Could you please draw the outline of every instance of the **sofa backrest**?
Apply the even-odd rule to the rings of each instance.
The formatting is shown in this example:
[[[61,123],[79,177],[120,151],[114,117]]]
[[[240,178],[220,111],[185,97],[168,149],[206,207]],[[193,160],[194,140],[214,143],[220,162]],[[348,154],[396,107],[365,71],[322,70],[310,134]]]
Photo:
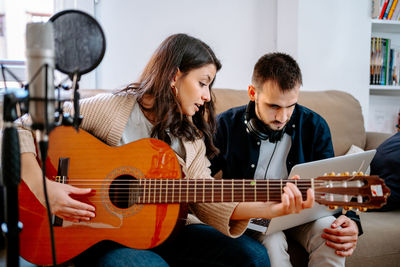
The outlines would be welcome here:
[[[359,102],[351,95],[342,91],[329,90],[327,91],[300,91],[299,100],[299,104],[303,105],[323,116],[330,127],[335,154],[337,156],[345,154],[353,144],[364,149],[366,144],[366,134],[364,126],[364,122]],[[216,106],[216,114],[222,112],[232,107],[243,105],[248,103],[249,99],[247,94],[247,90],[219,89],[213,89]],[[109,90],[104,90],[100,89],[96,90],[80,90],[82,99],[99,93],[112,92]]]
[[[351,145],[355,145],[363,149],[365,148],[366,139],[366,135],[360,103],[351,95],[342,91],[329,90],[327,91],[300,91],[299,104],[303,105],[316,112],[322,116],[328,123],[330,127],[335,154],[337,156],[345,154],[350,149]],[[219,113],[232,107],[246,104],[249,100],[246,90],[218,89],[214,89],[216,105],[216,112]]]

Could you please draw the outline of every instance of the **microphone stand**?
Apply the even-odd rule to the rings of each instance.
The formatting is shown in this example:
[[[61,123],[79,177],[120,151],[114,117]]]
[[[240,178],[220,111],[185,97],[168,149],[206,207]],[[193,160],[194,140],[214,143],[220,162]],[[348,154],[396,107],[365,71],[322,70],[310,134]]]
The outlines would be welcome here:
[[[16,105],[18,100],[14,93],[9,93],[4,95],[4,112],[3,116],[4,124],[4,129],[2,141],[2,183],[4,186],[4,194],[5,222],[1,225],[2,229],[5,234],[5,242],[7,254],[7,266],[19,266],[19,233],[22,229],[22,224],[19,220],[18,191],[18,186],[21,180],[20,167],[20,154],[18,132],[13,122],[17,119]]]

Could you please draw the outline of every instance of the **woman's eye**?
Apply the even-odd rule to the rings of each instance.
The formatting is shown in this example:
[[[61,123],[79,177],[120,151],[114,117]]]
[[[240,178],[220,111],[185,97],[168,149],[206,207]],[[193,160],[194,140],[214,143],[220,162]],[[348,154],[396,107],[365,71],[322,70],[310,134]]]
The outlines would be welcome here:
[[[206,84],[202,82],[199,82],[200,86],[204,87],[205,85],[206,87]]]

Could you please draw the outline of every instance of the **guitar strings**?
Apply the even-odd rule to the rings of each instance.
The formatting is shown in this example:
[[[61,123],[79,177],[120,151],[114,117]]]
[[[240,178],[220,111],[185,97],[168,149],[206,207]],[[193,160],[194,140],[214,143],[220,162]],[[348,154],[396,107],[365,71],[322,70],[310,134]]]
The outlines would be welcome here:
[[[179,202],[176,195],[173,200],[169,199],[165,200],[165,197],[161,197],[161,199],[157,196],[152,196],[140,199],[141,200],[134,201],[130,198],[116,198],[118,199],[112,198],[111,202],[116,204],[125,203],[130,203],[131,205],[138,204],[169,204],[192,203],[219,203],[226,202],[224,203],[235,202],[266,202],[266,199],[259,199],[245,198],[244,201],[240,197],[239,199],[235,198],[233,200],[230,198],[222,200],[223,199],[217,199],[211,200],[209,196],[203,200],[202,198],[196,198],[196,202],[193,197],[194,196],[182,197]],[[342,200],[343,201],[335,200],[335,203],[331,203],[334,204],[352,205],[356,204],[359,205],[365,203],[363,202],[348,201]],[[90,203],[104,203],[104,199],[101,197],[90,198]],[[323,196],[318,194],[314,196],[316,201],[327,201]],[[274,202],[280,202],[282,198],[276,198],[268,200]]]
[[[118,180],[114,180],[117,185],[127,186],[135,184],[142,185],[147,185],[147,184],[160,186],[161,185],[169,186],[174,185],[188,185],[186,184],[201,186],[204,184],[207,186],[212,185],[217,186],[228,187],[232,185],[237,186],[258,186],[256,187],[267,185],[272,186],[277,186],[284,185],[288,182],[300,186],[304,185],[309,186],[313,183],[311,181],[287,180],[270,180],[267,182],[264,180],[245,180],[245,183],[241,180],[225,180],[199,179],[195,180],[193,179],[189,180],[177,179],[143,179],[139,180],[124,180],[120,182]],[[74,179],[67,184],[74,185],[93,185],[110,184],[110,181],[106,181],[106,183],[104,179],[88,179],[84,180]],[[327,182],[321,181],[314,181],[314,185],[321,185]]]
[[[201,179],[186,179],[139,179],[125,180],[121,182],[116,182],[113,187],[110,182],[104,184],[104,179],[94,180],[96,179],[71,179],[74,181],[67,184],[70,185],[85,186],[95,186],[90,189],[97,190],[106,190],[111,194],[115,194],[111,197],[113,202],[117,203],[140,198],[139,204],[154,203],[179,203],[175,198],[180,198],[180,203],[193,202],[192,200],[198,200],[194,202],[214,202],[209,199],[225,198],[225,202],[230,202],[242,200],[250,200],[259,201],[266,200],[265,191],[263,196],[258,191],[269,190],[269,194],[272,201],[280,200],[284,182],[290,182],[297,185],[300,191],[311,188],[311,180],[271,180],[265,181],[251,180],[246,180],[244,184],[242,180],[223,180]],[[97,193],[95,196],[86,197],[93,202],[102,202],[104,197]],[[314,183],[314,189],[327,188],[318,186],[326,183],[325,181],[316,180]],[[326,193],[316,192],[314,194],[316,200],[326,195]],[[215,196],[210,195],[210,190],[212,190]],[[302,192],[302,197],[306,196],[306,192]],[[232,197],[231,192],[236,196]],[[258,194],[254,194],[256,189]],[[223,201],[213,201],[217,203]],[[100,187],[96,186],[101,185],[104,185]],[[241,195],[236,194],[241,193]]]

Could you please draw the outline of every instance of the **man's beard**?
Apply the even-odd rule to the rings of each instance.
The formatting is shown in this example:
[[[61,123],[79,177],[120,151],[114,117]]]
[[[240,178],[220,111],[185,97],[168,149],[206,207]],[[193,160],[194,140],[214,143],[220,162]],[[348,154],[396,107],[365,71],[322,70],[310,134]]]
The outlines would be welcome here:
[[[263,121],[261,121],[263,125],[263,126],[266,130],[274,133],[278,133],[282,131],[282,129],[284,129],[287,123],[287,122],[281,127],[277,127],[277,129],[273,129],[269,124],[267,124]]]

